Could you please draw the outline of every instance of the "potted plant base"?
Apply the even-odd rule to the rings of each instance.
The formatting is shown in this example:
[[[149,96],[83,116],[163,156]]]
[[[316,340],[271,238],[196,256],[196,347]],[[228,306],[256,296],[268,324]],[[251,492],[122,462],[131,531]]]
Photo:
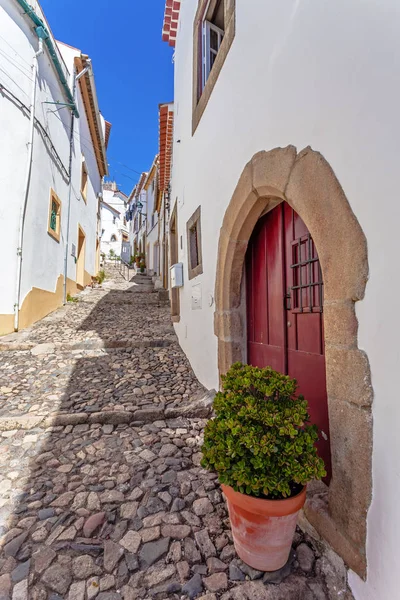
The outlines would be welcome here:
[[[227,501],[235,549],[241,560],[253,568],[260,571],[276,571],[283,567],[288,560],[296,527],[298,514],[305,502],[306,496],[306,490],[305,486],[296,496],[281,500],[271,500],[252,497],[233,490],[230,486],[222,485],[222,489]]]
[[[215,417],[208,421],[204,434],[202,466],[217,474],[227,501],[235,548],[240,558],[253,568],[262,571],[277,571],[285,565],[289,557],[298,515],[306,499],[306,484],[313,479],[318,480],[326,475],[322,459],[318,456],[315,444],[318,439],[317,427],[311,424],[306,400],[300,395],[296,395],[297,385],[296,381],[268,367],[261,369],[236,362],[222,379],[224,389],[216,395],[214,402]]]

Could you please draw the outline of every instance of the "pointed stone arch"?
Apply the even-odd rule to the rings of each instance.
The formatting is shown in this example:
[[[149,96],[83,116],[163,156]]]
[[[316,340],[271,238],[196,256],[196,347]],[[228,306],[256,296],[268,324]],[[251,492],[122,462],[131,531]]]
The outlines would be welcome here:
[[[373,395],[368,358],[358,347],[357,335],[358,324],[355,312],[355,302],[363,299],[368,275],[367,243],[363,232],[331,167],[321,154],[308,147],[298,154],[293,145],[255,154],[243,171],[225,214],[219,240],[216,286],[215,334],[218,338],[218,359],[220,375],[225,373],[233,362],[246,360],[246,338],[243,305],[242,284],[245,254],[251,234],[259,217],[284,200],[299,214],[313,237],[319,255],[324,281],[324,320],[328,402],[330,423],[332,462],[332,479],[329,487],[308,499],[305,509],[307,518],[353,570],[366,578],[366,518],[371,499],[372,481],[371,467],[372,447],[372,424],[371,407]]]

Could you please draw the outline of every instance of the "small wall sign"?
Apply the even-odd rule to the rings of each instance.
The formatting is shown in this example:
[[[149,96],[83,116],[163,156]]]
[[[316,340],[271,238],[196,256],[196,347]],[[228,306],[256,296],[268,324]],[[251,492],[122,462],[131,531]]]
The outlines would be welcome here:
[[[202,291],[201,284],[197,284],[192,287],[191,301],[192,309],[193,310],[202,309]]]

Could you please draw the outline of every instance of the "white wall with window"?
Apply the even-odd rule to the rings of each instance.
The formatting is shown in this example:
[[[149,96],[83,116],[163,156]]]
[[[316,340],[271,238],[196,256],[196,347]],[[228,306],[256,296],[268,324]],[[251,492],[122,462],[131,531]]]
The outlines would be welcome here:
[[[125,194],[119,190],[115,182],[106,182],[103,186],[103,196],[101,204],[101,240],[100,249],[101,253],[106,255],[107,259],[110,255],[110,251],[112,251],[112,255],[121,256],[121,246],[124,235],[128,236],[128,229],[125,216],[127,209],[127,198]]]
[[[203,65],[202,78],[202,84],[204,88],[219,51],[224,35],[225,22],[224,17],[224,0],[219,0],[213,10],[210,10],[210,2],[204,16],[202,26],[202,61]]]
[[[139,253],[145,255],[146,249],[147,195],[144,185],[147,175],[148,174],[143,172],[138,183],[134,188],[129,197],[129,209],[131,212],[131,219],[129,222],[129,239],[132,255]]]
[[[217,338],[214,333],[214,300],[218,243],[224,215],[245,165],[257,152],[293,144],[299,151],[309,145],[324,156],[333,169],[367,238],[370,273],[365,299],[356,305],[359,324],[358,344],[369,357],[375,398],[373,405],[374,433],[373,473],[374,487],[372,504],[368,514],[368,535],[367,542],[368,576],[366,583],[350,572],[350,583],[356,600],[392,599],[398,596],[398,542],[400,535],[397,500],[400,494],[400,480],[398,476],[400,406],[393,396],[400,367],[398,344],[400,326],[387,307],[387,289],[394,298],[400,285],[397,280],[397,226],[400,209],[398,194],[400,79],[394,75],[400,63],[400,12],[397,0],[361,3],[354,0],[266,2],[262,0],[236,0],[235,37],[193,134],[193,64],[192,60],[194,21],[199,2],[182,2],[175,52],[175,133],[172,197],[178,199],[178,233],[183,242],[178,255],[184,266],[184,285],[180,292],[180,322],[175,326],[180,342],[201,382],[208,388],[218,388]],[[203,273],[189,280],[186,226],[197,206],[201,206],[201,222]],[[201,302],[193,303],[194,293]],[[198,59],[206,58],[202,49]]]
[[[27,198],[22,253],[21,284],[19,298],[19,327],[25,327],[61,305],[63,300],[64,264],[68,236],[67,278],[68,290],[72,292],[76,281],[76,262],[72,253],[78,242],[78,222],[86,234],[86,245],[84,271],[87,282],[96,274],[96,252],[98,195],[101,191],[101,176],[96,160],[81,89],[78,84],[76,95],[79,117],[75,119],[72,160],[72,185],[70,218],[68,227],[69,174],[71,110],[66,106],[54,110],[55,103],[69,102],[45,43],[37,62],[37,79],[32,78],[35,54],[39,49],[39,41],[29,16],[25,15],[15,0],[0,0],[0,50],[1,91],[0,98],[0,177],[2,192],[0,199],[0,254],[5,257],[0,284],[0,335],[13,331],[16,301],[17,251],[19,244],[19,219],[25,198]],[[50,32],[49,42],[53,45],[54,53],[71,91],[76,59],[81,56],[80,50],[55,41]],[[36,98],[34,110],[35,122],[32,146],[29,139],[30,101],[34,85],[36,90]],[[47,28],[47,22],[40,6],[35,2],[34,11]],[[29,158],[29,147],[32,147],[32,168],[27,186],[27,170]],[[85,166],[85,188],[81,189],[83,159]],[[97,98],[94,92],[93,103],[97,106]]]
[[[158,221],[157,202],[158,188],[157,184],[158,178],[158,157],[157,155],[145,183],[147,216],[146,221],[146,262],[148,275],[159,276],[159,259],[158,255],[159,251],[158,237],[159,233],[158,228]]]

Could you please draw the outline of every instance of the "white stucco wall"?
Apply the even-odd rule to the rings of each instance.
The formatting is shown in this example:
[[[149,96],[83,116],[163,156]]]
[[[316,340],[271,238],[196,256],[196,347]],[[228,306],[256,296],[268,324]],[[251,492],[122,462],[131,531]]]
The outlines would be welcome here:
[[[396,399],[400,355],[397,349],[400,325],[388,308],[388,296],[397,297],[397,218],[400,212],[397,190],[400,128],[400,81],[397,75],[400,65],[400,6],[397,0],[357,1],[286,0],[282,2],[236,0],[236,36],[196,132],[192,137],[192,47],[193,21],[198,3],[194,0],[182,2],[175,61],[175,132],[174,159],[172,197],[178,199],[178,225],[185,244],[179,255],[185,266],[185,284],[181,292],[181,320],[175,329],[199,379],[209,388],[218,386],[217,359],[217,340],[213,333],[214,293],[219,231],[225,211],[244,166],[256,152],[293,144],[300,150],[309,145],[323,154],[334,170],[367,237],[370,273],[365,300],[357,304],[359,323],[359,346],[366,351],[370,360],[375,399],[374,406],[373,502],[368,517],[368,582],[364,583],[351,573],[350,582],[357,600],[391,599],[398,596],[397,556],[400,525],[398,514],[400,444],[397,428],[400,418],[400,405]],[[186,222],[200,204],[202,212],[203,275],[189,282],[187,276]],[[191,288],[200,282],[202,290],[202,310],[191,310]]]
[[[66,108],[60,108],[51,103],[67,101],[46,48],[39,59],[36,107],[36,116],[52,143],[35,127],[32,171],[26,215],[23,254],[20,306],[33,286],[54,293],[58,279],[64,270],[64,257],[67,225],[68,181],[67,175],[70,143],[71,112]],[[0,314],[12,314],[15,296],[16,254],[18,235],[18,222],[24,194],[24,186],[28,152],[27,145],[29,137],[29,114],[19,108],[21,102],[28,107],[30,103],[33,56],[40,45],[28,19],[14,0],[0,0],[0,29],[2,37],[0,41],[0,82],[17,98],[13,101],[8,93],[0,94],[0,129],[1,133],[0,156],[0,254],[5,257],[0,282]],[[85,270],[94,275],[97,216],[97,195],[101,190],[101,181],[94,155],[81,95],[78,89],[79,119],[75,121],[74,145],[72,172],[73,186],[70,227],[70,244],[77,244],[78,222],[86,233]],[[51,188],[55,191],[61,200],[61,233],[59,243],[47,234]],[[60,45],[64,60],[63,68],[72,85],[73,59],[80,52],[72,48]],[[83,156],[87,165],[89,176],[86,204],[80,194],[81,168]],[[68,278],[76,280],[76,267],[74,259],[70,254],[68,264]],[[59,161],[54,158],[55,152],[59,155]]]
[[[129,238],[132,254],[133,256],[135,249],[135,245],[144,252],[146,251],[146,221],[147,199],[147,193],[145,189],[142,189],[139,193],[134,195],[131,199],[129,204],[130,208],[133,208],[133,219],[129,223]],[[143,205],[139,212],[137,205],[137,201]]]
[[[144,254],[146,250],[146,240],[147,220],[146,216],[147,212],[147,193],[145,189],[142,189],[139,195],[139,200],[143,206],[141,209],[141,214],[142,212],[141,219],[139,215],[139,228],[137,236],[138,244],[142,244],[141,245],[142,250]]]
[[[154,275],[154,270],[156,266],[157,276],[160,268],[155,265],[154,256],[154,246],[158,240],[158,213],[154,211],[156,199],[156,194],[157,188],[155,184],[153,188],[153,182],[156,183],[157,177],[157,173],[150,183],[148,187],[146,195],[147,205],[147,221],[146,225],[147,229],[146,258],[147,271],[150,275]],[[152,219],[153,212],[155,213]]]
[[[110,206],[101,205],[101,252],[108,256],[111,248],[117,256],[121,256],[122,233],[128,234],[128,223],[124,226],[124,220],[127,209],[127,199],[119,192],[103,189],[103,201]],[[112,236],[116,236],[116,242],[111,241]]]

